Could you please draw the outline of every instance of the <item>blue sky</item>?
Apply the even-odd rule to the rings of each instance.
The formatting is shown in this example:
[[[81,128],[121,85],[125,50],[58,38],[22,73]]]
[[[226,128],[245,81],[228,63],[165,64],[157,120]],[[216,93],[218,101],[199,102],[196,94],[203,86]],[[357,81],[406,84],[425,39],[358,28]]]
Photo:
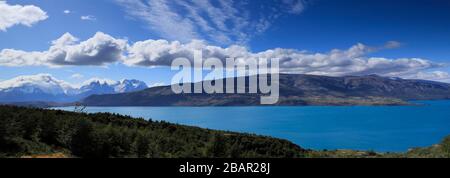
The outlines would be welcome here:
[[[250,56],[267,56],[285,58],[282,71],[297,73],[332,75],[359,75],[375,73],[381,75],[425,79],[450,82],[449,69],[446,65],[450,60],[450,2],[445,0],[398,0],[394,1],[382,0],[314,0],[306,1],[298,0],[232,1],[224,0],[200,1],[196,3],[189,1],[151,0],[136,1],[118,0],[48,0],[44,1],[32,0],[3,0],[3,8],[21,8],[33,6],[34,8],[23,13],[18,11],[5,12],[1,10],[1,14],[15,23],[0,21],[0,27],[5,27],[0,32],[0,81],[23,75],[32,75],[40,73],[49,73],[58,78],[74,84],[94,77],[117,80],[125,78],[139,79],[151,85],[155,83],[170,83],[171,77],[177,71],[170,71],[162,57],[153,57],[164,55],[169,51],[188,50],[194,46],[191,40],[203,40],[199,46],[220,48],[217,53],[223,53],[227,55],[229,51],[243,52]],[[110,45],[117,45],[115,49],[104,49],[117,51],[124,54],[107,57],[124,59],[105,59],[105,56],[84,58],[87,54],[81,54],[86,47],[79,44],[91,38],[91,42],[87,46],[93,49],[102,49],[97,40]],[[61,52],[75,54],[59,58],[51,58],[48,51],[53,41],[62,37],[66,33],[77,39],[61,46],[54,47]],[[146,41],[148,46],[140,48],[133,48],[134,57],[129,57],[130,48],[124,46],[121,41],[129,46]],[[165,40],[168,44],[157,45],[146,40]],[[226,50],[234,45],[243,48],[238,50]],[[26,24],[29,15],[34,18],[32,24]],[[174,40],[185,46],[174,47]],[[101,60],[87,64],[84,60]],[[267,51],[276,48],[283,49],[277,52]],[[108,36],[95,36],[98,31]],[[6,54],[5,49],[15,50]],[[72,48],[68,45],[79,45]]]

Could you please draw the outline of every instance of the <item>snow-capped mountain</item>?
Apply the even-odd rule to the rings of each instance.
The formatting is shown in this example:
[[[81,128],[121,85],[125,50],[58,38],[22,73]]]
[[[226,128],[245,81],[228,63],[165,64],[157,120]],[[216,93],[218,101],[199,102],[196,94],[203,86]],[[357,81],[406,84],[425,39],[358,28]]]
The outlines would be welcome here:
[[[111,94],[115,93],[115,90],[114,89],[117,84],[117,82],[116,81],[112,81],[101,79],[91,79],[83,83],[81,87],[79,87],[78,91],[78,95],[80,95],[82,97],[86,97],[90,95],[97,94]]]
[[[83,85],[78,89],[79,93],[78,94],[83,97],[86,97],[95,94],[108,94],[123,93],[137,91],[142,90],[148,88],[148,86],[144,82],[137,80],[127,80],[115,81],[104,79],[98,79],[94,78],[87,81],[83,83]]]
[[[124,93],[136,91],[142,90],[148,88],[147,84],[144,82],[137,80],[131,79],[133,80],[122,80],[115,86],[115,90],[113,90],[117,93]]]
[[[47,74],[37,74],[39,75],[27,76],[20,76],[6,81],[0,82],[0,101],[7,102],[25,101],[29,100],[30,101],[55,100],[59,98],[64,99],[67,93],[73,89],[70,84],[60,80],[58,80]]]
[[[84,82],[82,85],[77,87],[69,83],[55,78],[49,74],[38,74],[36,75],[20,76],[12,79],[0,82],[0,102],[18,102],[41,101],[64,102],[70,102],[77,101],[93,94],[110,94],[131,92],[145,89],[149,87],[143,82],[138,80],[127,80],[115,81],[111,80],[94,78]]]

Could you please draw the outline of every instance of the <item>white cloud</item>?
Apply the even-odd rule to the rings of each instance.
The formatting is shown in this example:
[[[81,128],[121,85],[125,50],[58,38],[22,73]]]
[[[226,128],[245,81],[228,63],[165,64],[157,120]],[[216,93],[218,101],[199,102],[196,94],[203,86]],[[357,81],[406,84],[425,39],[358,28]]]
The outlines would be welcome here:
[[[167,85],[163,82],[155,82],[157,83],[153,83],[148,86],[150,88],[155,87]]]
[[[385,48],[387,49],[391,49],[401,47],[402,45],[400,42],[396,41],[389,41],[385,44]]]
[[[286,5],[289,12],[294,14],[298,14],[302,12],[305,8],[305,2],[302,0],[282,0],[282,2]]]
[[[419,72],[415,74],[404,76],[404,78],[413,79],[431,80],[435,81],[444,82],[450,83],[450,74],[446,72],[442,71],[432,71],[430,72]]]
[[[248,8],[250,1],[218,0],[214,1],[206,0],[191,0],[183,1],[161,0],[133,1],[135,0],[116,0],[125,10],[129,16],[147,23],[148,27],[161,35],[164,39],[173,40],[177,40],[183,42],[188,42],[194,39],[201,39],[221,45],[236,44],[245,44],[254,36],[266,31],[276,19],[287,12],[293,14],[298,14],[302,12],[304,8],[304,1],[300,0],[289,0],[284,3],[272,3],[272,1],[267,1],[260,3],[252,8]]]
[[[58,39],[52,42],[52,46],[46,51],[34,51],[30,52],[13,49],[4,49],[0,51],[0,65],[7,66],[15,66],[38,65],[54,66],[77,65],[104,65],[115,62],[122,59],[123,55],[121,54],[126,50],[127,41],[120,39],[116,39],[108,35],[98,31],[92,38],[82,42],[78,42],[78,39],[73,36],[69,33],[65,34]]]
[[[96,17],[91,15],[87,15],[85,16],[81,16],[80,19],[82,20],[91,21],[95,21],[96,19]]]
[[[71,78],[78,79],[80,79],[84,77],[82,74],[76,73],[72,75],[71,74]]]
[[[64,10],[63,13],[66,14],[70,14],[72,12],[69,10]]]
[[[276,58],[280,59],[280,71],[284,73],[291,73],[335,76],[379,74],[378,75],[397,77],[432,79],[442,77],[435,73],[427,78],[424,72],[443,67],[443,65],[426,59],[418,58],[402,58],[394,59],[382,57],[369,57],[368,54],[387,49],[399,47],[401,43],[392,41],[377,47],[369,46],[362,44],[357,44],[345,50],[333,49],[326,53],[316,53],[292,49],[275,48],[259,52],[252,52],[243,46],[233,45],[225,48],[217,46],[209,45],[205,41],[194,40],[188,43],[182,43],[178,41],[154,40],[139,41],[129,45],[126,40],[117,39],[98,31],[92,38],[82,41],[68,33],[55,40],[47,51],[34,51],[30,52],[12,49],[3,49],[0,53],[0,66],[21,66],[40,65],[51,66],[90,65],[97,66],[120,62],[130,66],[142,66],[146,67],[165,66],[170,66],[173,59],[183,57],[193,61],[194,50],[202,50],[204,59],[213,57],[224,60],[231,57],[239,59],[238,62],[246,63],[246,59],[253,59],[264,58],[269,59]]]
[[[193,22],[188,19],[184,18],[177,13],[172,11],[168,5],[169,2],[162,0],[143,1],[123,0],[118,0],[117,2],[122,5],[130,16],[135,17],[143,21],[148,24],[148,27],[159,32],[163,36],[170,39],[189,40],[198,37],[195,31]]]
[[[33,5],[24,5],[26,6],[18,5],[10,5],[5,1],[0,1],[0,31],[5,31],[9,28],[15,25],[24,25],[30,27],[34,24],[40,21],[47,19],[48,17],[45,11],[44,11],[38,7]]]
[[[280,59],[280,71],[287,73],[296,73],[337,76],[352,75],[378,74],[388,76],[395,76],[404,75],[417,72],[422,70],[440,67],[441,65],[425,59],[415,58],[409,58],[391,59],[379,57],[366,57],[368,53],[392,47],[391,42],[381,47],[372,47],[361,44],[357,44],[346,50],[342,50],[334,49],[327,53],[312,53],[291,49],[272,49],[256,53],[249,51],[246,47],[234,45],[226,48],[208,45],[201,41],[194,41],[184,44],[177,41],[171,42],[164,40],[149,40],[136,42],[128,48],[128,55],[124,63],[128,65],[145,66],[169,66],[174,58],[184,57],[193,61],[194,50],[202,50],[204,59],[213,57],[224,60],[229,57],[248,59],[253,59],[264,58],[269,59],[276,58]],[[240,61],[245,63],[245,59]]]

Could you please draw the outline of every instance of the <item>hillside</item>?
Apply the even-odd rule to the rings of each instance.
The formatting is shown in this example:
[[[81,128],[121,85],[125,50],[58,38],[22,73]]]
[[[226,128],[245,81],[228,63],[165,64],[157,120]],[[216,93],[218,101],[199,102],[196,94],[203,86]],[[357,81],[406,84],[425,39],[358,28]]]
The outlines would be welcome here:
[[[450,84],[429,81],[417,80],[408,80],[397,78],[388,78],[375,75],[363,76],[337,77],[333,77],[306,75],[280,74],[280,97],[279,102],[275,105],[403,105],[408,104],[407,100],[423,100],[446,99],[450,99]],[[81,101],[86,105],[93,106],[236,106],[259,105],[260,101],[260,94],[174,94],[169,86],[162,86],[147,89],[142,91],[127,93],[104,95],[93,95]]]
[[[45,157],[45,155],[58,155],[62,153],[71,157],[143,157],[162,158],[185,157],[193,158],[202,157],[304,157],[305,150],[296,145],[284,140],[248,134],[210,130],[193,127],[179,125],[163,122],[147,121],[143,119],[135,119],[125,116],[104,113],[100,114],[87,114],[50,110],[26,108],[10,106],[0,106],[0,157]]]
[[[274,138],[249,134],[210,130],[187,126],[178,125],[165,122],[148,121],[141,119],[136,119],[125,116],[104,113],[94,114],[88,114],[51,110],[37,109],[9,106],[0,106],[0,157],[45,158],[68,158],[73,157],[96,158],[103,157],[114,158],[133,157],[156,158],[193,158],[216,157],[245,158],[294,158],[298,157],[313,158],[386,158],[394,157],[399,158],[450,158],[450,136],[444,139],[441,143],[425,148],[414,148],[405,153],[382,153],[370,151],[344,150],[310,150],[304,149],[288,141]]]

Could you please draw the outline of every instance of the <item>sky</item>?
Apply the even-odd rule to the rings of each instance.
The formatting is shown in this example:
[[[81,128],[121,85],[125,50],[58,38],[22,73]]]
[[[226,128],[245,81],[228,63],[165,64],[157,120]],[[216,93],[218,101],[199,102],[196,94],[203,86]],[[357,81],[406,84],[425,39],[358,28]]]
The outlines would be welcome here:
[[[184,57],[191,59],[194,50],[202,50],[206,57],[216,57],[220,59],[225,57],[268,58],[280,58],[280,72],[335,76],[376,74],[384,76],[450,82],[450,20],[450,1],[444,0],[298,0],[244,0],[240,1],[222,0],[175,1],[171,0],[37,0],[0,0],[0,81],[23,75],[32,75],[47,73],[61,80],[76,84],[92,78],[105,78],[114,80],[127,79],[136,79],[144,81],[149,85],[169,84],[176,71],[170,71],[170,61],[177,57]]]

